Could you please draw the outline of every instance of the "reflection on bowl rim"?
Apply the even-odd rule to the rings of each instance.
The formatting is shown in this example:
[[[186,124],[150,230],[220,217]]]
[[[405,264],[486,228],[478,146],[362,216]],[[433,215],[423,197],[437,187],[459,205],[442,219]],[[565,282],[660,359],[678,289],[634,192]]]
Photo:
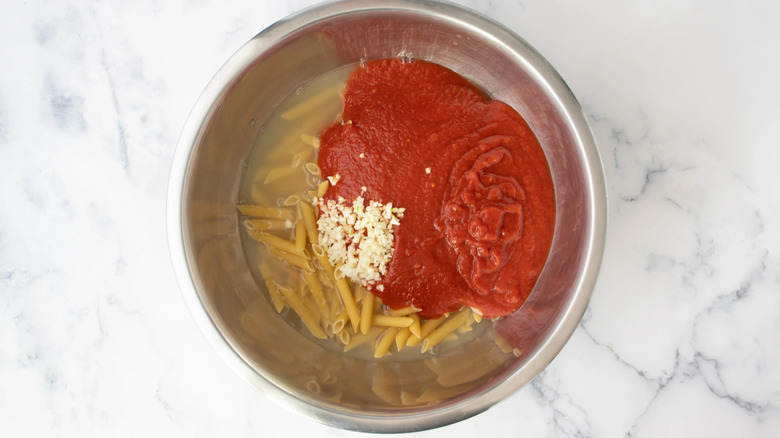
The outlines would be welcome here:
[[[571,336],[585,311],[597,277],[603,255],[607,216],[604,177],[595,141],[579,104],[566,84],[549,64],[523,40],[499,23],[463,7],[445,3],[394,0],[380,1],[376,0],[355,4],[351,2],[332,2],[314,6],[283,19],[264,30],[239,49],[216,74],[204,90],[193,108],[183,129],[172,161],[167,200],[167,230],[172,262],[182,294],[197,324],[210,343],[234,370],[280,404],[311,418],[333,426],[356,430],[379,432],[403,432],[427,429],[455,422],[479,413],[509,396],[542,371],[560,351]],[[536,70],[559,100],[559,106],[564,108],[579,138],[588,173],[585,177],[594,196],[590,200],[587,260],[572,300],[544,346],[528,361],[529,365],[518,370],[499,384],[465,402],[446,406],[442,409],[411,414],[400,419],[392,415],[356,416],[311,405],[288,394],[260,376],[236,354],[230,343],[220,332],[204,308],[191,276],[183,238],[186,225],[182,223],[182,193],[193,146],[197,139],[202,124],[213,110],[213,105],[237,76],[251,64],[258,54],[271,47],[283,36],[313,21],[350,12],[372,10],[404,10],[429,14],[440,14],[451,20],[462,20],[465,28],[479,29],[505,45],[522,52],[522,57]]]

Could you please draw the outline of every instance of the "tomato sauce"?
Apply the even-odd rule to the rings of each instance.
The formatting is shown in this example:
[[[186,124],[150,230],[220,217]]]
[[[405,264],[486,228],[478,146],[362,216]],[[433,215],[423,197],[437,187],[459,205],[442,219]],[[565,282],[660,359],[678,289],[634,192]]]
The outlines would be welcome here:
[[[545,263],[553,235],[555,216],[555,197],[548,163],[537,139],[523,118],[504,102],[492,100],[463,77],[439,65],[418,60],[386,59],[367,62],[356,69],[347,81],[342,119],[322,133],[318,162],[323,176],[340,175],[337,184],[331,186],[324,198],[353,200],[358,196],[407,209],[395,233],[395,248],[385,276],[371,291],[392,309],[411,305],[421,309],[421,316],[432,318],[470,305],[487,317],[508,315],[516,311],[530,294]]]

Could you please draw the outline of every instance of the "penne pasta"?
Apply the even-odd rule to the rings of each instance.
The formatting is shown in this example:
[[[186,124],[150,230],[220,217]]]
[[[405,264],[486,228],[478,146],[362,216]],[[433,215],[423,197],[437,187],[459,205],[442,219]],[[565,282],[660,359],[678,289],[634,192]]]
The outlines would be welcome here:
[[[398,331],[398,327],[391,327],[386,330],[377,343],[374,353],[374,358],[380,358],[384,356],[388,353],[390,347],[395,340],[396,335]]]
[[[307,234],[304,223],[303,219],[299,218],[295,224],[295,246],[296,252],[301,253],[303,252],[306,246],[307,240]]]
[[[293,155],[291,166],[293,168],[297,168],[301,165],[302,159],[302,155],[300,152]]]
[[[291,220],[269,219],[245,219],[244,225],[248,231],[271,231],[288,230],[293,228],[293,224]]]
[[[324,332],[315,319],[307,309],[299,296],[290,288],[282,286],[277,286],[277,290],[283,295],[287,303],[299,317],[304,325],[311,334],[317,338],[322,339],[326,339],[327,337]]]
[[[458,335],[467,333],[471,331],[472,329],[471,324],[468,322],[473,322],[473,320],[471,321],[467,321],[461,326],[456,329],[455,333],[459,334]]]
[[[314,245],[318,247],[322,255],[326,254],[317,243],[319,242],[315,215],[313,207],[309,204],[302,201],[299,205],[301,218],[304,220],[304,226],[306,230],[308,239],[312,244],[314,253],[318,252]]]
[[[356,302],[356,303],[360,303],[363,301],[364,297],[367,293],[367,292],[364,287],[358,284],[354,286],[353,292],[354,298]]]
[[[316,163],[312,162],[307,162],[309,163],[304,164],[304,169],[310,174],[314,176],[320,176],[320,171],[319,167]]]
[[[268,170],[266,176],[263,181],[264,184],[269,184],[280,180],[284,178],[292,175],[296,172],[297,168],[291,165],[289,166],[277,166],[272,168]]]
[[[342,330],[338,332],[336,336],[337,336],[338,341],[345,345],[349,344],[349,343],[351,336],[349,331],[347,330]]]
[[[411,334],[419,338],[421,337],[421,324],[419,315],[415,314],[410,315],[410,317],[414,319],[412,323],[409,327]]]
[[[407,346],[412,346],[416,345],[422,341],[426,336],[440,325],[447,319],[443,316],[435,319],[428,320],[421,324],[420,332],[420,336],[410,336],[407,342]]]
[[[304,271],[303,274],[304,280],[308,286],[316,302],[321,306],[326,306],[327,302],[323,293],[321,285],[317,278],[317,276],[315,272]]]
[[[443,339],[438,343],[451,342],[456,341],[458,338],[457,331],[459,327],[464,327],[462,326],[457,327],[454,332],[448,335]]]
[[[428,351],[455,331],[460,326],[464,324],[467,320],[471,318],[471,311],[469,308],[462,310],[450,318],[429,334],[423,339],[423,344],[421,350],[424,353]]]
[[[367,293],[364,298],[362,304],[361,312],[360,329],[360,333],[367,334],[372,325],[372,320],[375,301],[375,296],[371,293]]]
[[[284,302],[274,283],[274,278],[271,270],[266,261],[263,261],[258,267],[273,305],[277,313],[279,313],[285,308]]]
[[[329,307],[330,320],[335,321],[336,317],[341,314],[347,315],[346,317],[348,320],[348,315],[346,314],[346,310],[341,303],[341,299],[337,290],[336,291],[335,284],[322,289]]]
[[[290,195],[283,200],[282,203],[283,206],[295,206],[299,204],[301,200],[300,196],[296,195]]]
[[[304,294],[302,290],[299,294],[304,305],[309,312],[312,316],[317,324],[321,327],[322,315],[318,306],[318,305],[311,294]]]
[[[240,204],[236,207],[242,215],[253,217],[258,217],[274,219],[289,220],[293,220],[294,218],[291,211],[287,209],[283,209],[276,207],[267,207],[249,204]]]
[[[303,202],[308,202],[306,203],[316,202],[316,200],[317,194],[315,190],[311,189],[309,189],[304,192],[301,198],[302,203]]]
[[[506,354],[513,353],[513,347],[501,336],[494,330],[491,330],[493,336],[494,342],[502,352]]]
[[[408,339],[411,336],[411,332],[408,326],[399,330],[397,334],[395,339],[396,349],[400,351],[405,345]]]
[[[320,141],[319,137],[311,134],[301,134],[300,137],[303,142],[311,146],[316,149],[318,149],[320,145]]]
[[[287,252],[291,254],[297,254],[295,243],[291,241],[269,233],[250,230],[249,235],[254,239],[267,244],[269,246],[281,251]]]
[[[411,317],[401,316],[394,316],[378,314],[372,316],[372,323],[374,326],[387,327],[395,327],[402,328],[409,327],[413,323],[413,319]]]
[[[420,312],[421,310],[414,307],[406,307],[394,310],[392,309],[388,311],[388,315],[395,316],[408,316],[415,313]]]
[[[313,273],[315,270],[310,260],[301,255],[289,253],[284,251],[281,251],[274,247],[269,247],[269,254],[289,264],[299,268],[305,272],[309,272]]]
[[[332,318],[333,322],[331,327],[334,334],[337,334],[343,330],[346,326],[346,324],[349,319],[346,309],[344,309]]]
[[[344,306],[347,311],[353,330],[357,331],[357,328],[359,323],[360,317],[349,283],[346,278],[342,277],[336,281],[336,285]]]
[[[338,96],[336,87],[330,87],[323,90],[306,100],[281,113],[281,118],[285,120],[293,120],[319,109],[319,107],[325,104],[329,99],[333,99]]]
[[[377,338],[383,331],[382,329],[377,327],[373,327],[366,333],[359,333],[354,335],[350,337],[349,341],[344,347],[345,352],[353,349],[365,344],[369,343],[373,343]]]
[[[326,193],[329,188],[330,184],[328,180],[323,180],[317,187],[316,194],[318,198],[322,198]]]

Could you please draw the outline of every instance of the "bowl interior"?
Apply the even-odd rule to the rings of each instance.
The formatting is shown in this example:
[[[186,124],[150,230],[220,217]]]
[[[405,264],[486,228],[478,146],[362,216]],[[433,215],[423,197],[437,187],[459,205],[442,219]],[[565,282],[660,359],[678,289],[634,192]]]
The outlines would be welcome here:
[[[360,9],[339,4],[312,9],[272,26],[242,47],[217,74],[197,105],[178,147],[187,149],[180,194],[180,232],[189,275],[200,312],[208,316],[207,330],[213,331],[228,359],[243,376],[296,410],[333,425],[368,431],[398,431],[423,429],[459,420],[484,410],[532,379],[553,359],[577,325],[588,300],[600,259],[603,207],[593,200],[604,196],[598,160],[588,126],[573,96],[551,67],[523,41],[491,21],[449,5],[384,2],[381,8],[370,2]],[[243,166],[266,118],[291,92],[327,71],[362,60],[408,55],[441,64],[468,78],[493,97],[511,104],[531,125],[547,155],[555,186],[557,207],[556,230],[548,262],[530,298],[518,312],[498,322],[460,348],[415,360],[379,361],[356,359],[317,345],[289,326],[270,306],[264,286],[251,275],[239,237],[236,203]],[[498,348],[496,337],[504,339],[511,348]]]

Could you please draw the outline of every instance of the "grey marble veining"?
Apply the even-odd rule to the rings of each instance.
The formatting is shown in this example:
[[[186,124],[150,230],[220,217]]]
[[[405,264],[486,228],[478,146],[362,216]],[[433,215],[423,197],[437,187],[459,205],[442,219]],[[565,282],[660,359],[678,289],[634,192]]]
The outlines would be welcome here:
[[[497,19],[531,42],[559,71],[583,104],[599,145],[607,180],[610,219],[606,252],[599,281],[584,319],[558,358],[528,386],[482,415],[442,429],[411,435],[453,437],[495,433],[500,436],[771,437],[780,435],[780,214],[779,182],[780,73],[778,4],[757,0],[742,2],[644,2],[457,1]],[[249,2],[184,1],[82,2],[3,2],[0,11],[0,171],[0,423],[6,436],[255,436],[288,434],[337,437],[358,435],[321,426],[280,408],[234,375],[211,350],[189,316],[172,275],[165,237],[165,197],[169,166],[178,134],[196,98],[215,71],[238,47],[268,25],[314,1]]]

